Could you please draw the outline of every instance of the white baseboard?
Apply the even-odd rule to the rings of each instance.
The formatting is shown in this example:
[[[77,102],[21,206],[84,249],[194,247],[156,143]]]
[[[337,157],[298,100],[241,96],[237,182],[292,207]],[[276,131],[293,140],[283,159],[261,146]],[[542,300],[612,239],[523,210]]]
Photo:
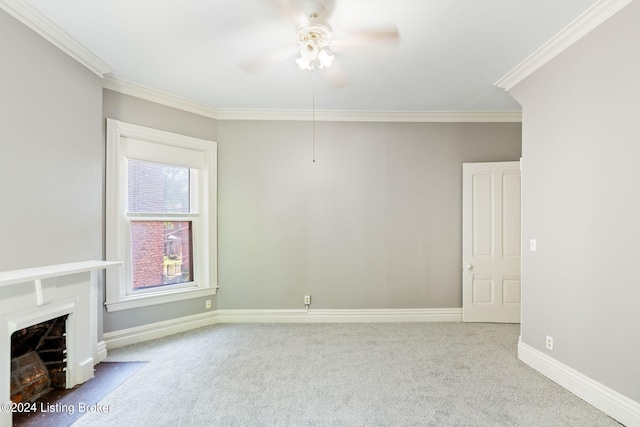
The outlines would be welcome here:
[[[277,310],[218,310],[218,323],[337,323],[360,322],[462,322],[462,308],[452,308],[450,309],[338,309],[311,309],[307,311],[303,309]]]
[[[112,332],[107,332],[103,334],[103,338],[106,344],[107,349],[111,349],[121,347],[127,345],[163,337],[169,335],[217,323],[217,315],[216,311],[209,311],[203,313],[145,325]]]
[[[575,370],[540,351],[524,343],[519,342],[518,349],[518,356],[520,360],[558,384],[626,426],[640,426],[640,403],[636,402]]]
[[[450,309],[373,309],[351,310],[311,310],[307,311],[303,309],[277,310],[223,310],[213,311],[111,332],[104,332],[103,337],[104,341],[98,344],[99,360],[105,360],[107,350],[135,343],[158,338],[172,334],[218,323],[325,323],[368,322],[462,322],[462,308],[452,308]]]
[[[102,342],[98,344],[98,358],[101,362],[107,357],[107,350],[116,348],[218,323],[336,323],[359,322],[462,322],[462,308],[452,308],[450,309],[374,309],[352,310],[311,310],[307,311],[303,309],[277,310],[223,310],[213,311],[111,332],[104,332]]]
[[[83,383],[94,377],[94,367],[96,363],[92,357],[91,357],[77,364],[76,373],[76,378],[73,378],[71,383],[67,382],[66,388],[73,388],[75,385]]]
[[[96,347],[97,349],[97,358],[96,362],[98,363],[106,359],[107,355],[107,346],[104,340],[98,342]]]

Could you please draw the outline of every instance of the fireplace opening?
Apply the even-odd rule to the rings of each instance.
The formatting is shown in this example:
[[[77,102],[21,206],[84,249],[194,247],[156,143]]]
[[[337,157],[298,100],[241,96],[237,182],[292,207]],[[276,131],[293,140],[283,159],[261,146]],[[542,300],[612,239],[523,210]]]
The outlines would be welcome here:
[[[11,401],[15,403],[34,401],[55,388],[66,388],[66,326],[68,315],[64,315],[14,332],[11,337],[11,378],[10,391]]]

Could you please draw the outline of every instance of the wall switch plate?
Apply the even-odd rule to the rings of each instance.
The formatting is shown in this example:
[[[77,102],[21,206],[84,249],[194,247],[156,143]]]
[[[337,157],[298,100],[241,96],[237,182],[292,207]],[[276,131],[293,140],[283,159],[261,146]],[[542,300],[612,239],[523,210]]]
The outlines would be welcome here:
[[[546,336],[546,348],[549,350],[553,350],[553,337],[549,336]]]
[[[536,239],[531,239],[530,242],[530,251],[536,251],[537,249],[537,244]]]
[[[310,295],[306,295],[305,297],[304,295],[304,304],[306,305],[310,305],[311,301],[311,297]]]

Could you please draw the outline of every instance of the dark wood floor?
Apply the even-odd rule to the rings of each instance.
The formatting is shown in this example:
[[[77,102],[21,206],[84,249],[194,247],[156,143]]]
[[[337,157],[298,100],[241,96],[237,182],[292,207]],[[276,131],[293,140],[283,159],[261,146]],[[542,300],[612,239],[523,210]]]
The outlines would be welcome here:
[[[97,411],[109,409],[104,407],[94,406],[105,396],[125,381],[148,362],[103,362],[95,366],[94,378],[72,389],[55,389],[28,406],[30,412],[17,412],[13,414],[13,425],[21,427],[49,427],[53,426],[60,427],[70,425],[85,413],[92,410]]]

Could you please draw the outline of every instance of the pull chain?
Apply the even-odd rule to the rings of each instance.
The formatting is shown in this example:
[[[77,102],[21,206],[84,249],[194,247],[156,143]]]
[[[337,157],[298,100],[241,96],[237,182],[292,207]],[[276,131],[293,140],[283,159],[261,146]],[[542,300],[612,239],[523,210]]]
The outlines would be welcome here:
[[[312,160],[315,164],[316,161],[315,156],[315,66],[312,70]]]

